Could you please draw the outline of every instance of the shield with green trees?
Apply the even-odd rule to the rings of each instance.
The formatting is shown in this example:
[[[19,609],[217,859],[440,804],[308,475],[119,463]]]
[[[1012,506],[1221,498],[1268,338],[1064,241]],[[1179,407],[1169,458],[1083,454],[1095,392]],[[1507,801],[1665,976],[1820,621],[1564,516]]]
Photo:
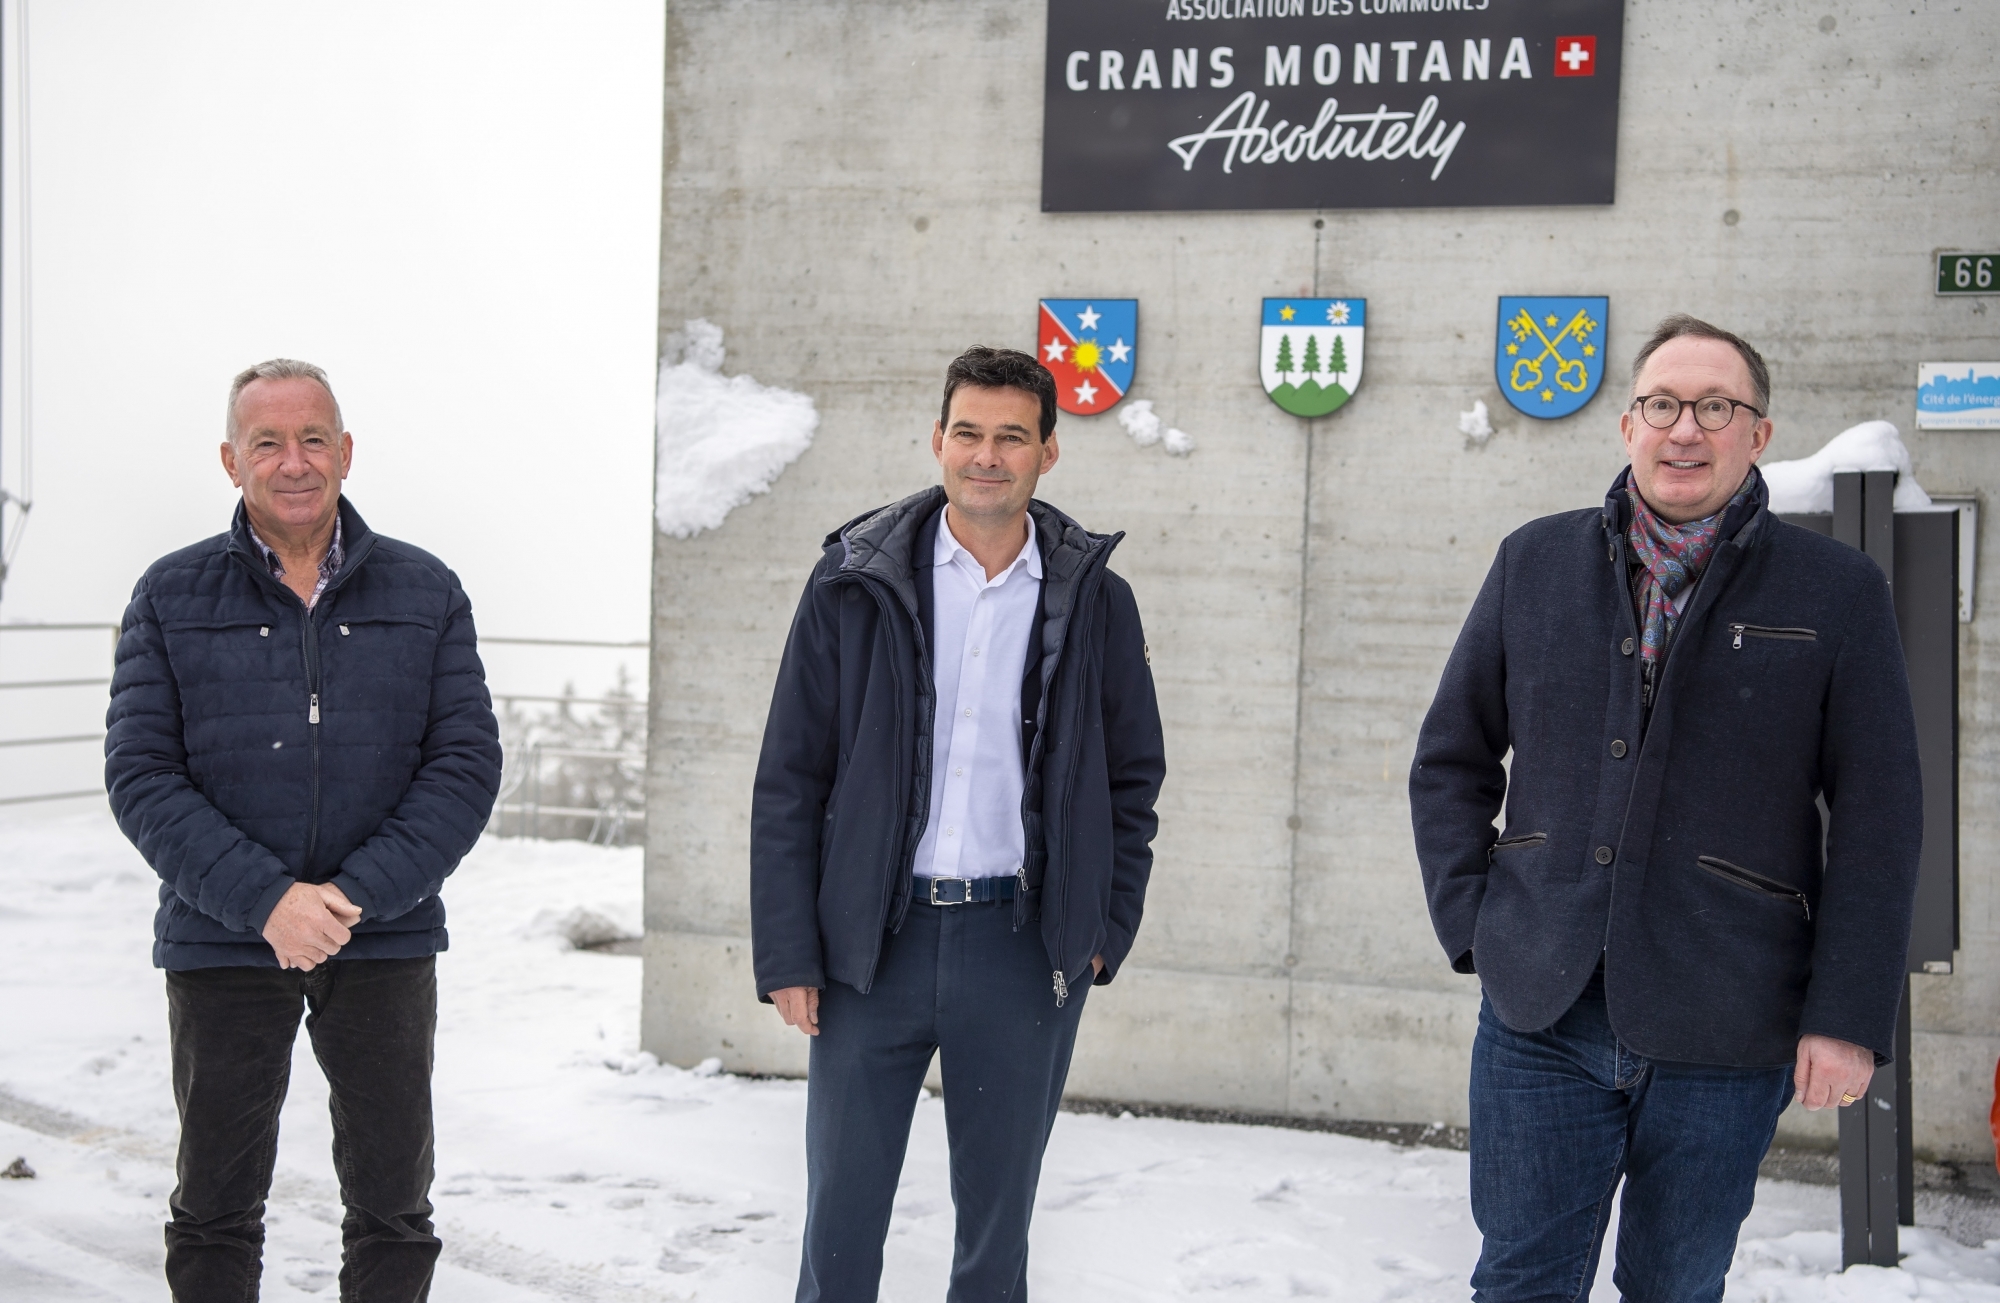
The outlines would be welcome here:
[[[1263,302],[1260,374],[1266,392],[1281,409],[1301,417],[1325,416],[1344,405],[1358,386],[1362,370],[1366,299],[1267,298]]]

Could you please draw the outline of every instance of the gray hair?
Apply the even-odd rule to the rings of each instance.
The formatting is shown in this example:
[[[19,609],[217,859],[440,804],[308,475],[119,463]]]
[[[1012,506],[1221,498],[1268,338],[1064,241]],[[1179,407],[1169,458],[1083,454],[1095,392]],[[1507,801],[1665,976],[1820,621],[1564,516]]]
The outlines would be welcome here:
[[[236,405],[241,392],[250,384],[259,380],[303,379],[312,380],[324,389],[333,405],[336,433],[344,432],[345,428],[338,401],[323,369],[313,364],[295,359],[276,358],[262,362],[244,370],[234,378],[229,391],[225,424],[226,436],[231,443],[237,442],[239,433],[236,416]]]

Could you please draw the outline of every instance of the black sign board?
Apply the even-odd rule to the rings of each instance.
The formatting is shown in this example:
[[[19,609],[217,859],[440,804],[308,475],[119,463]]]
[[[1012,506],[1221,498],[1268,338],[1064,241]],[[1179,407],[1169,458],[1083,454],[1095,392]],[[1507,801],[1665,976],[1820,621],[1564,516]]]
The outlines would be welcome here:
[[[1439,207],[1606,204],[1613,200],[1624,0],[1049,0],[1044,113],[1042,208],[1049,211]]]

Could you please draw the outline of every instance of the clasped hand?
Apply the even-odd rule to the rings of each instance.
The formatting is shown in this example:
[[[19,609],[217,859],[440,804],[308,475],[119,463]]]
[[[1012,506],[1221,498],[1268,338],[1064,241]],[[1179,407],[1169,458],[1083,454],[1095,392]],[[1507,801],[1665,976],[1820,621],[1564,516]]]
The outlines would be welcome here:
[[[281,969],[309,971],[330,958],[351,940],[351,930],[360,920],[362,911],[335,885],[295,882],[280,899],[263,928],[262,935],[272,947]]]

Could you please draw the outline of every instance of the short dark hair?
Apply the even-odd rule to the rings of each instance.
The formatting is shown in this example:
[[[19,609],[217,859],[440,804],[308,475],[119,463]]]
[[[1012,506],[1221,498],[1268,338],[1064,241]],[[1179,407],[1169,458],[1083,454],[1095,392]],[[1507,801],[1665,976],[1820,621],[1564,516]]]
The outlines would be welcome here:
[[[1671,315],[1660,322],[1652,336],[1636,353],[1632,366],[1632,380],[1635,387],[1644,365],[1659,348],[1673,339],[1687,337],[1712,339],[1728,344],[1736,350],[1746,364],[1757,405],[1767,415],[1770,407],[1770,380],[1767,366],[1760,353],[1740,336],[1684,313]]]
[[[1040,404],[1039,438],[1045,443],[1054,430],[1057,419],[1055,376],[1032,355],[1015,350],[974,345],[948,364],[939,425],[949,429],[952,395],[961,386],[1017,389],[1035,396]]]

